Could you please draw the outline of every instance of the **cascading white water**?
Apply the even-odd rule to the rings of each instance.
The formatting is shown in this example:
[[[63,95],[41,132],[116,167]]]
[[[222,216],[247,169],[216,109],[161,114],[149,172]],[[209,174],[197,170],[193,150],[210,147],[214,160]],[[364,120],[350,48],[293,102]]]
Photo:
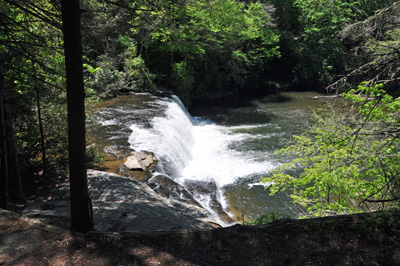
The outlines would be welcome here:
[[[275,166],[266,159],[264,153],[252,151],[243,151],[232,149],[231,145],[245,140],[269,137],[264,135],[254,135],[242,132],[250,128],[271,126],[267,124],[255,125],[227,126],[217,125],[209,121],[198,118],[192,118],[178,97],[174,96],[172,99],[164,98],[159,102],[166,107],[164,114],[153,118],[148,128],[138,125],[131,125],[132,134],[129,139],[133,149],[152,151],[160,161],[158,171],[169,176],[170,178],[183,185],[187,180],[194,181],[211,181],[216,184],[222,205],[226,208],[222,190],[225,185],[232,184],[239,178],[268,172]],[[209,195],[193,195],[202,205],[208,209]]]
[[[240,151],[230,148],[231,144],[241,142],[253,138],[262,137],[243,133],[233,133],[233,130],[238,127],[230,127],[213,124],[202,124],[195,125],[193,131],[195,142],[192,148],[192,157],[187,166],[183,169],[181,177],[178,177],[178,180],[185,179],[189,179],[206,181],[212,179],[220,188],[233,183],[239,178],[266,172],[272,169],[273,165],[269,162],[265,160],[265,154],[258,152]],[[262,161],[256,161],[262,157]],[[252,127],[245,125],[241,127]]]
[[[161,161],[160,165],[162,169],[160,169],[163,173],[168,175],[172,178],[179,176],[189,160],[192,158],[192,146],[194,142],[193,133],[193,127],[190,116],[179,99],[175,96],[172,101],[168,99],[163,99],[161,103],[167,105],[165,113],[161,116],[153,118],[150,128],[144,128],[137,125],[133,125],[130,127],[133,132],[129,139],[133,149],[138,150],[145,150],[153,152]]]
[[[181,102],[178,97],[174,96],[172,100],[163,98],[163,102],[167,107],[164,115],[153,118],[150,128],[145,128],[138,125],[133,125],[130,127],[133,132],[129,140],[134,150],[146,150],[154,152],[161,160],[164,172],[177,182],[182,183],[186,180],[213,181],[220,187],[235,182],[238,178],[259,173],[264,173],[270,170],[274,167],[270,162],[264,160],[264,154],[254,152],[238,151],[230,148],[230,144],[253,138],[267,137],[269,136],[252,135],[244,133],[234,133],[240,129],[267,126],[269,125],[261,125],[223,126],[214,124],[210,121],[192,118]],[[263,160],[258,160],[261,156]]]

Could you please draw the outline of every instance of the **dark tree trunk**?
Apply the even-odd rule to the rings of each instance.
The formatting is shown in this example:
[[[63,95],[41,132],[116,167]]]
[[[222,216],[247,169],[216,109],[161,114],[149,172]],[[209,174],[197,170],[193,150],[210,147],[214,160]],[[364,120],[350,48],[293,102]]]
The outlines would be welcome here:
[[[7,192],[8,188],[7,183],[8,175],[8,171],[6,143],[5,114],[4,116],[5,111],[4,100],[4,82],[3,67],[0,61],[0,208],[6,209],[8,204],[8,197]]]
[[[7,136],[7,157],[8,169],[7,167],[8,173],[8,194],[10,199],[21,201],[24,201],[24,195],[22,187],[21,175],[19,162],[16,144],[15,138],[15,134],[12,116],[12,113],[6,105],[5,112],[5,121]]]
[[[93,229],[92,207],[88,192],[86,161],[85,117],[83,71],[82,52],[82,46],[80,8],[80,0],[61,0],[62,10],[62,15],[66,71],[68,116],[68,142],[69,160],[70,182],[71,223],[71,229],[80,232],[86,232]]]
[[[41,111],[40,99],[39,92],[38,88],[35,88],[36,98],[37,111],[39,127],[40,134],[40,138],[42,154],[42,163],[43,177],[46,178],[47,174],[47,167],[46,155],[45,138],[43,125],[43,121]]]

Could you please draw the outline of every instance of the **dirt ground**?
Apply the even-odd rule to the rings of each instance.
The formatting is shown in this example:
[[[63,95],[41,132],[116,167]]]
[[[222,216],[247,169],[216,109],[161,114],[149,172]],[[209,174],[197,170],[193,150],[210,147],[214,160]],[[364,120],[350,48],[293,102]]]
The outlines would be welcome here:
[[[23,217],[17,213],[24,206],[20,205],[11,205],[16,212],[0,210],[0,265],[110,265],[241,265],[394,265],[400,265],[400,211],[330,217],[305,220],[279,220],[266,225],[256,226],[243,226],[237,225],[233,227],[193,231],[186,230],[143,233],[109,233],[93,232],[85,235],[69,231],[69,221],[64,218],[36,217],[35,219]],[[48,195],[48,189],[35,189],[37,196],[27,196],[28,200],[43,200],[56,195]],[[39,191],[45,192],[41,197]]]
[[[3,211],[0,220],[0,265],[150,265],[347,265],[400,265],[399,222],[399,213],[382,213],[370,215],[357,215],[308,220],[284,220],[261,226],[240,226],[202,231],[190,231],[156,232],[139,234],[123,233],[91,233],[84,235],[70,232],[66,227],[68,222],[54,219],[28,219],[17,214]]]

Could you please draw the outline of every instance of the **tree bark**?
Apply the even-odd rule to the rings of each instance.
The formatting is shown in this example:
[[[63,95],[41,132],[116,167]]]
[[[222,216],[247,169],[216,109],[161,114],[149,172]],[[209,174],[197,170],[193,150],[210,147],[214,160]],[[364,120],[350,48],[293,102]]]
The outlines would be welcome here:
[[[61,0],[62,10],[62,15],[64,42],[65,59],[66,69],[68,122],[68,141],[70,185],[71,223],[72,230],[84,233],[93,229],[92,207],[88,192],[86,161],[85,117],[83,69],[82,54],[82,47],[80,5],[80,0]]]
[[[6,143],[6,138],[5,119],[4,112],[5,114],[4,97],[4,83],[3,66],[0,61],[0,208],[6,209],[8,204],[8,196],[7,192],[8,188],[8,169]]]
[[[43,178],[46,178],[47,176],[47,160],[46,155],[45,138],[43,125],[43,121],[41,111],[40,98],[39,94],[39,90],[36,86],[35,88],[36,100],[37,110],[38,120],[40,136],[41,147],[42,157],[42,162]]]
[[[8,173],[8,195],[9,199],[17,200],[20,201],[24,201],[24,193],[23,193],[20,167],[17,150],[15,138],[15,134],[12,113],[9,106],[5,106],[5,122],[7,137],[6,147],[7,151],[7,161],[8,165],[7,169]],[[6,100],[8,95],[5,95]]]

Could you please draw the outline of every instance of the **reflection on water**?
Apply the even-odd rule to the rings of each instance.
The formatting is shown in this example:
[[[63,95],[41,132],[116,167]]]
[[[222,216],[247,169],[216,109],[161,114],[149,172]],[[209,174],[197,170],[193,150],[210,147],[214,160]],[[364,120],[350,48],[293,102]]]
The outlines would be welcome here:
[[[237,102],[202,103],[192,107],[189,114],[177,98],[158,97],[145,94],[122,96],[116,99],[102,103],[94,112],[96,123],[89,125],[88,129],[96,144],[106,152],[111,163],[120,160],[128,154],[132,149],[153,151],[161,161],[157,171],[168,175],[173,179],[183,185],[189,181],[211,181],[215,183],[221,197],[222,204],[237,217],[252,220],[263,214],[273,211],[289,215],[295,214],[287,195],[281,194],[269,197],[267,188],[260,182],[260,178],[284,162],[285,158],[274,155],[274,151],[282,147],[285,139],[290,139],[293,134],[299,134],[305,127],[311,116],[311,110],[321,106],[321,100],[310,99],[315,93],[286,93],[281,95]],[[108,170],[119,172],[124,170],[112,168]]]

